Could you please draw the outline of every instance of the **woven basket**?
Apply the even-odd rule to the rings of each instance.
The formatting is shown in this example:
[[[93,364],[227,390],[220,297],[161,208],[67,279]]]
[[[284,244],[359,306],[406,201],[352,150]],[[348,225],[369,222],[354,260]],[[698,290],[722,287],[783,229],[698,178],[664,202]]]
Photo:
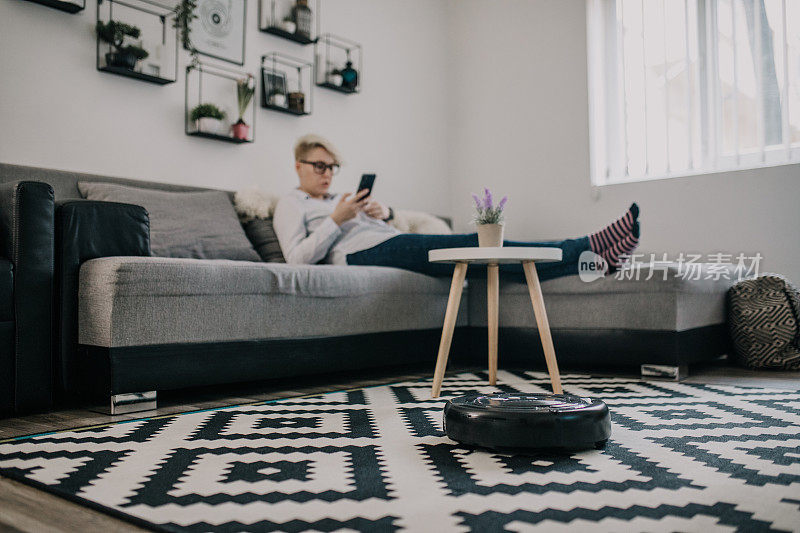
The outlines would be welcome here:
[[[741,366],[752,368],[800,369],[800,293],[785,277],[775,274],[765,274],[758,277],[741,281],[730,288],[727,295],[729,328],[734,347],[734,362]]]

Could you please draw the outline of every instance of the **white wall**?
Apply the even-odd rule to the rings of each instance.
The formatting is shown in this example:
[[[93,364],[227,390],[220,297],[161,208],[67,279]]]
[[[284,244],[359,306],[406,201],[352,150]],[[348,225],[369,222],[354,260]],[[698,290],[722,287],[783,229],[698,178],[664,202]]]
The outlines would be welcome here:
[[[21,0],[1,0],[0,13],[0,161],[5,162],[236,190],[257,183],[277,191],[296,186],[291,149],[294,140],[305,132],[319,132],[337,142],[347,162],[336,183],[342,190],[354,189],[362,172],[377,171],[376,195],[400,205],[441,212],[436,199],[447,197],[446,164],[445,24],[446,3],[426,0],[322,0],[322,30],[360,41],[364,47],[363,87],[360,95],[345,95],[322,89],[315,90],[313,115],[300,118],[257,108],[257,136],[255,144],[238,145],[186,136],[183,131],[184,87],[183,71],[189,55],[182,50],[178,82],[164,87],[96,71],[94,27],[96,0],[86,0],[87,8],[75,16]],[[312,49],[257,31],[257,0],[249,0],[246,33],[246,70],[258,75],[261,54],[276,51],[312,60]]]
[[[590,178],[585,0],[450,0],[449,42],[456,43],[451,50],[449,160],[455,165],[451,170],[452,210],[461,229],[468,229],[470,193],[487,184],[497,193],[511,195],[507,216],[507,236],[518,239],[570,237],[590,232],[622,213],[634,199],[642,209],[642,238],[640,252],[762,254],[761,270],[777,271],[800,283],[800,165],[593,188]]]
[[[765,258],[761,268],[781,272],[800,283],[800,167],[794,166],[603,187],[593,191],[589,177],[588,105],[585,0],[323,0],[323,30],[362,41],[365,48],[363,94],[348,97],[320,89],[315,92],[315,114],[301,119],[258,109],[257,143],[240,146],[188,137],[183,134],[183,81],[160,87],[95,71],[93,27],[95,0],[87,0],[87,10],[74,16],[19,0],[1,0],[0,15],[0,161],[232,189],[258,182],[274,190],[293,186],[291,143],[300,134],[315,130],[338,141],[349,165],[336,180],[342,189],[354,188],[361,171],[374,170],[380,175],[375,193],[392,203],[455,216],[459,229],[469,230],[470,194],[485,185],[512,197],[508,210],[508,237],[521,239],[575,236],[595,230],[621,213],[634,199],[642,206],[642,252],[761,253]],[[247,69],[257,72],[260,54],[275,50],[311,58],[311,50],[255,31],[256,0],[248,1]]]

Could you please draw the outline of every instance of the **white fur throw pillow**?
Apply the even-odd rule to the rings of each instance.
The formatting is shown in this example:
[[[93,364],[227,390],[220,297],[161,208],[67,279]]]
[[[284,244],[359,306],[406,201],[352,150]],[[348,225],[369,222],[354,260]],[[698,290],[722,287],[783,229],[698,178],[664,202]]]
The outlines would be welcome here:
[[[234,196],[234,205],[237,213],[240,217],[247,218],[260,218],[264,219],[272,217],[276,205],[279,199],[278,196],[267,193],[262,190],[256,188],[252,188],[236,192]]]
[[[395,218],[388,223],[403,232],[423,234],[451,234],[452,231],[445,221],[433,215],[424,212],[396,209],[394,210]]]

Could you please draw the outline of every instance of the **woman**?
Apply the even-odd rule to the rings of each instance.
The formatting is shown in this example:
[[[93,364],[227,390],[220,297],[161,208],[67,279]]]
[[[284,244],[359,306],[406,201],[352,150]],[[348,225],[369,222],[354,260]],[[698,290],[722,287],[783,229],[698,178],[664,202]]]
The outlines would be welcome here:
[[[367,190],[339,195],[328,192],[341,161],[337,149],[327,140],[317,135],[306,135],[298,140],[295,146],[295,168],[300,182],[299,187],[280,199],[274,213],[274,228],[287,263],[312,264],[322,262],[338,264],[386,266],[397,267],[436,276],[452,276],[452,265],[428,262],[428,253],[430,249],[478,246],[477,234],[433,235],[405,234],[387,224],[393,215],[391,208],[367,196]],[[557,247],[562,250],[562,261],[537,264],[539,279],[544,280],[578,273],[578,256],[589,249],[604,258],[610,269],[618,268],[622,260],[637,247],[639,240],[638,208],[635,202],[623,216],[599,232],[575,239],[547,242],[504,241],[504,246]],[[504,264],[500,266],[500,273],[523,275],[521,264]],[[479,269],[472,269],[467,272],[474,275]]]

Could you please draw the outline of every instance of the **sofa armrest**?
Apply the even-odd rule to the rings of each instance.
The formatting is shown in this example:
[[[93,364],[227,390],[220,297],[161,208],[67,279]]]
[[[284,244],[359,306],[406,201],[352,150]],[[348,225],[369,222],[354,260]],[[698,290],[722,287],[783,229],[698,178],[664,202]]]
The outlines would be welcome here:
[[[52,406],[53,378],[52,347],[52,305],[54,262],[54,230],[53,226],[54,196],[52,187],[46,183],[33,181],[19,181],[0,184],[0,254],[11,262],[13,270],[13,303],[14,328],[13,355],[9,353],[6,368],[13,371],[13,406],[7,406],[17,412],[45,410]]]
[[[80,267],[85,261],[101,257],[120,256],[150,256],[150,233],[148,213],[143,207],[129,204],[84,200],[70,200],[56,203],[55,219],[56,243],[55,247],[56,263],[56,278],[57,339],[56,350],[58,363],[57,372],[60,385],[64,391],[81,392],[77,380],[80,361],[77,360],[78,338],[78,292]]]

